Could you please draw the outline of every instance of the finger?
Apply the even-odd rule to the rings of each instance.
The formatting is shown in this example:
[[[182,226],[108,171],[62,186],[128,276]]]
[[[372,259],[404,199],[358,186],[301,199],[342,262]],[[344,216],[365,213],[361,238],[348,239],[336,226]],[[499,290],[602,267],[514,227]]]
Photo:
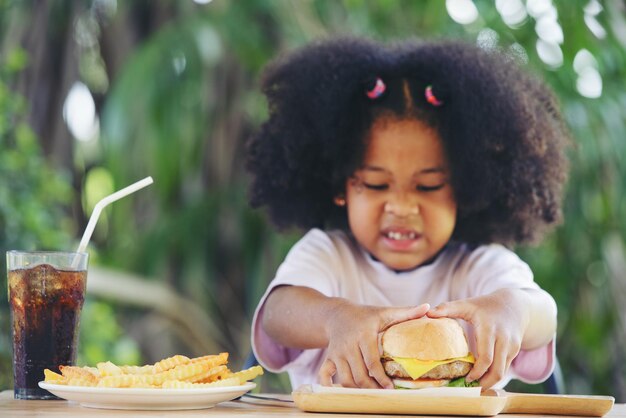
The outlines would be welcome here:
[[[360,356],[356,356],[349,359],[348,362],[350,366],[350,370],[352,374],[352,378],[355,383],[356,387],[361,388],[379,388],[379,386],[375,379],[374,379],[369,375],[369,371],[366,365],[361,347],[359,347],[359,352]]]
[[[486,390],[496,384],[503,378],[507,368],[507,351],[505,346],[498,340],[494,347],[494,355],[492,363],[487,372],[482,377],[480,380],[481,387]]]
[[[521,349],[521,341],[517,342],[516,342],[513,348],[514,349],[509,350],[509,353],[507,357],[506,364],[506,369],[505,371],[509,369],[511,367],[512,363],[519,353]]]
[[[423,304],[409,308],[390,308],[384,311],[382,318],[383,323],[381,328],[381,332],[382,331],[391,326],[395,324],[409,320],[414,319],[420,318],[426,314],[430,308],[430,304],[426,303]]]
[[[427,317],[435,318],[446,317],[462,319],[471,322],[470,320],[472,317],[473,309],[473,305],[470,304],[464,301],[454,301],[440,304],[426,313]]]
[[[336,373],[337,369],[335,364],[331,359],[326,359],[320,368],[318,375],[319,381],[322,386],[332,386],[332,378]]]
[[[487,389],[502,380],[506,374],[513,361],[518,354],[522,344],[519,342],[510,341],[509,339],[505,340],[500,339],[496,341],[494,352],[494,358],[491,366],[486,374],[481,378],[480,382],[483,389]]]
[[[476,340],[476,361],[470,372],[466,378],[469,381],[480,379],[487,371],[491,365],[493,361],[495,340],[495,336],[493,330],[479,326],[475,328]]]
[[[333,379],[333,382],[340,385],[344,387],[352,388],[356,388],[358,387],[353,378],[351,367],[347,361],[343,359],[336,361],[337,371]]]
[[[393,389],[393,384],[390,378],[387,376],[381,363],[380,356],[378,350],[377,344],[372,342],[361,348],[362,356],[368,371],[368,375],[372,377],[376,387],[381,387],[387,389]]]

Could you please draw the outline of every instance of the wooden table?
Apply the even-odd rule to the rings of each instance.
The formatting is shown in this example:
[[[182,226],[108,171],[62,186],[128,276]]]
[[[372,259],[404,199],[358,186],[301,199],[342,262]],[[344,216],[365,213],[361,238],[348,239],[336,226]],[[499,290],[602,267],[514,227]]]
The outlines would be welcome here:
[[[240,416],[269,417],[287,416],[292,417],[305,417],[309,418],[317,416],[322,418],[339,417],[375,417],[384,415],[334,414],[318,414],[302,412],[289,404],[285,406],[263,405],[256,404],[245,401],[234,401],[222,403],[211,409],[207,409],[180,411],[141,411],[111,410],[84,408],[74,403],[59,400],[43,401],[34,401],[14,400],[12,391],[2,391],[0,395],[0,417],[105,417],[127,417],[190,416],[225,417]],[[613,418],[621,417],[626,418],[626,404],[616,404],[606,417]],[[529,418],[534,416],[528,415],[507,415],[506,418]],[[286,396],[284,395],[259,395],[263,396]]]

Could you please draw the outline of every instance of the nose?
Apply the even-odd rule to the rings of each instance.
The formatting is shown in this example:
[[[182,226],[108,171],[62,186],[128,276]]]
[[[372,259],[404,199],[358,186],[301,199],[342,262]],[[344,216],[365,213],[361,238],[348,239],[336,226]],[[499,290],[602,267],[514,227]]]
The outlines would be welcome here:
[[[419,208],[419,204],[416,200],[409,197],[404,194],[396,193],[390,197],[388,201],[385,203],[384,208],[385,213],[388,213],[398,217],[406,217],[418,215],[420,212]]]

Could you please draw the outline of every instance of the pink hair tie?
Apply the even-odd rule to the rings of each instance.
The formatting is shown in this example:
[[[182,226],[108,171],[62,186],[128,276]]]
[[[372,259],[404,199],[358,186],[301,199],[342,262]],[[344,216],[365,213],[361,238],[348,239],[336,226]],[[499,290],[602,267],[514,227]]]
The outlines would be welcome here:
[[[373,100],[374,100],[378,98],[383,95],[386,89],[386,86],[382,80],[381,78],[377,77],[376,80],[374,87],[366,91],[366,93],[367,97]]]
[[[432,85],[428,85],[425,89],[425,97],[427,101],[427,102],[436,107],[443,106],[444,102],[439,100],[434,94]]]

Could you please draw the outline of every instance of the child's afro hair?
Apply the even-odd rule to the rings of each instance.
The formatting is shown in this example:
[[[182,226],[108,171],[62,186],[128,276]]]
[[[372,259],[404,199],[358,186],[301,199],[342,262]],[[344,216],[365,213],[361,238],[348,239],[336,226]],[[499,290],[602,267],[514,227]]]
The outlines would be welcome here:
[[[316,42],[278,59],[266,68],[261,86],[269,104],[269,118],[249,141],[247,167],[253,176],[251,187],[251,203],[254,207],[267,206],[272,221],[279,227],[320,228],[340,228],[348,230],[346,210],[333,204],[333,198],[344,192],[346,181],[361,164],[367,145],[368,131],[378,117],[417,118],[438,130],[451,168],[451,181],[458,209],[453,239],[475,244],[497,242],[507,245],[537,242],[549,228],[561,220],[561,201],[567,170],[565,151],[569,138],[555,99],[549,88],[530,74],[519,69],[514,59],[495,50],[487,51],[461,41],[445,40],[426,42],[410,41],[389,45],[363,39],[346,37]],[[366,94],[378,76],[384,81],[387,91],[380,97],[372,100]],[[425,90],[428,85],[444,105],[434,106],[426,100]]]

